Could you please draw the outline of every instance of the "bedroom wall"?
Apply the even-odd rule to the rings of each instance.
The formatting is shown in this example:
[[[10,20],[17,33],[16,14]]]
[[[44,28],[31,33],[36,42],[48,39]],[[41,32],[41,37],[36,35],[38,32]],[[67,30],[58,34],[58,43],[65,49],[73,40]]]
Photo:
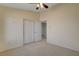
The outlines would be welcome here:
[[[63,4],[56,6],[52,8],[46,12],[44,12],[40,13],[40,19],[41,21],[46,20],[47,22],[47,41],[48,43],[57,45],[63,47],[71,49],[77,51],[79,51],[79,4]]]
[[[0,52],[13,48],[15,48],[23,45],[23,19],[25,19],[37,21],[39,20],[39,14],[34,12],[22,10],[12,8],[6,7],[4,7],[0,6]]]

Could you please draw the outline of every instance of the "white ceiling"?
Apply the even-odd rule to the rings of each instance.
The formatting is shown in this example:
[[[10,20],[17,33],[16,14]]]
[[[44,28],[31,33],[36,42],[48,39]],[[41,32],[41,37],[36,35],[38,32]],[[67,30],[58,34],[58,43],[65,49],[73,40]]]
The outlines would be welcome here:
[[[36,5],[38,4],[34,3],[0,3],[0,6],[4,6],[14,8],[25,10],[27,10],[35,12],[45,11],[47,9],[44,9],[44,8],[40,10],[36,10]],[[46,3],[49,7],[50,8],[53,6],[58,5],[55,3]]]

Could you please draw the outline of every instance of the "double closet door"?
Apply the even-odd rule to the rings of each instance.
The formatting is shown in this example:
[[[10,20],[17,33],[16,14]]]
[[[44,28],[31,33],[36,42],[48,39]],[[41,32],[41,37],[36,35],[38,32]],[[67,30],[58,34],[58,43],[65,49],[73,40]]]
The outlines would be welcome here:
[[[23,33],[24,39],[23,40],[24,44],[34,42],[32,41],[37,41],[41,40],[41,22],[39,21],[34,21],[28,20],[24,20],[23,30],[24,28]]]

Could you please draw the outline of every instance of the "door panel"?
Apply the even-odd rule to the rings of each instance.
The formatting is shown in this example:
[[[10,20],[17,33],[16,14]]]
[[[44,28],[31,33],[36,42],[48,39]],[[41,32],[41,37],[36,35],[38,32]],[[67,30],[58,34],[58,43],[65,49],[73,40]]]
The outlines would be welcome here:
[[[28,43],[33,42],[33,22],[28,20],[24,20],[24,43]]]
[[[36,21],[34,24],[34,37],[35,41],[40,41],[42,36],[41,25],[41,21]]]

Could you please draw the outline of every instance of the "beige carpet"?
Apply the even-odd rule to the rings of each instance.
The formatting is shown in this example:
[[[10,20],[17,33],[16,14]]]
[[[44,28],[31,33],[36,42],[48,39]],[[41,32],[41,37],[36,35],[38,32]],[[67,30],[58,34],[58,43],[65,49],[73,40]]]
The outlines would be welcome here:
[[[71,50],[69,49],[64,48],[54,45],[52,45],[45,42],[47,41],[43,40],[42,41],[30,43],[31,44],[27,44],[22,47],[14,49],[12,49],[8,51],[1,53],[0,54],[0,55],[11,56],[79,56],[79,53]]]

